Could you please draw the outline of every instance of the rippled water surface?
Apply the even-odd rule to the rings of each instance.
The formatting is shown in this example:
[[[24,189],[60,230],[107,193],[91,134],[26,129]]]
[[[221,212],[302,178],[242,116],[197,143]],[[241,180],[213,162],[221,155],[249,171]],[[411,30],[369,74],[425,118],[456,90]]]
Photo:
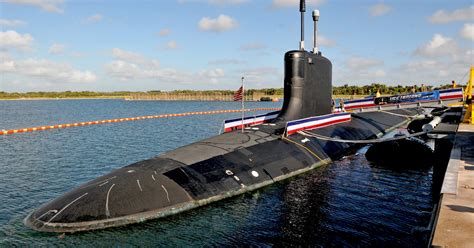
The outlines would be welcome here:
[[[397,170],[369,164],[363,156],[366,148],[359,150],[360,154],[345,158],[313,171],[259,190],[166,218],[129,226],[90,232],[62,235],[36,232],[25,227],[22,222],[27,214],[42,204],[79,185],[115,169],[156,155],[168,150],[217,134],[224,118],[239,117],[238,113],[219,115],[196,116],[148,120],[82,127],[5,136],[0,136],[0,246],[20,245],[37,246],[51,245],[70,246],[109,246],[113,245],[126,246],[235,246],[248,245],[269,246],[273,245],[334,246],[373,246],[410,247],[426,246],[430,232],[428,227],[433,206],[431,170]],[[54,124],[168,113],[225,109],[239,109],[239,103],[227,102],[135,102],[116,100],[45,100],[41,101],[0,101],[0,130]],[[247,107],[280,107],[280,103],[261,102],[257,103],[247,103]]]

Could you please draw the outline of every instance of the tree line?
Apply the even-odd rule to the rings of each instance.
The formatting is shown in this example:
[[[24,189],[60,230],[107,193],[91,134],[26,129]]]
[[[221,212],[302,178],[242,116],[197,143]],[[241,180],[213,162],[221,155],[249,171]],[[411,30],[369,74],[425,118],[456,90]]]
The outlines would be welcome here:
[[[75,91],[53,92],[27,92],[23,93],[15,92],[6,92],[0,91],[0,99],[9,99],[32,98],[96,98],[103,97],[105,98],[122,97],[130,94],[131,92],[126,91],[108,92],[81,91]]]
[[[154,90],[145,92],[127,91],[103,92],[87,91],[75,91],[53,92],[28,92],[24,93],[14,92],[6,92],[0,91],[0,99],[42,98],[124,98],[134,94],[157,94],[167,92],[170,94],[185,94],[192,95],[196,94],[205,95],[210,94],[231,95],[236,91],[232,90],[181,90],[167,91]],[[431,90],[435,89],[434,87],[427,85],[420,85],[404,86],[400,85],[394,86],[388,86],[383,84],[373,83],[375,84],[360,86],[344,84],[343,86],[333,86],[333,95],[370,95],[374,94],[378,91],[384,95],[390,95],[410,93],[414,90],[419,91]],[[283,96],[283,88],[264,88],[262,89],[250,89],[246,90],[246,95],[252,95],[256,94],[274,96]],[[436,88],[450,88],[450,83]]]
[[[374,84],[362,86],[358,86],[345,84],[342,86],[333,86],[333,95],[371,95],[376,94],[378,90],[380,94],[387,95],[393,95],[410,93],[414,91],[418,92],[423,91],[430,91],[436,89],[442,89],[451,88],[452,86],[451,84],[447,84],[436,87],[428,85],[420,84],[422,85],[412,85],[404,86],[400,85],[392,86],[388,86],[384,84],[380,84],[374,83]]]

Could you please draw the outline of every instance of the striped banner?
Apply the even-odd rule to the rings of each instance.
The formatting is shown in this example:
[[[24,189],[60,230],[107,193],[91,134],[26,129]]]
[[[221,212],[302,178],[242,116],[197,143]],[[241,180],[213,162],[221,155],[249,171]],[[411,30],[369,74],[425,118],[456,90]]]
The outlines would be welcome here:
[[[260,124],[266,122],[267,122],[276,118],[280,112],[281,111],[275,111],[273,112],[267,113],[262,115],[254,116],[247,117],[243,119],[243,125],[242,122],[242,118],[239,118],[227,120],[224,121],[224,132],[229,132],[237,129],[241,129],[242,127]]]
[[[332,112],[334,113],[338,113],[345,112],[345,109],[341,107],[338,107],[334,108]]]
[[[352,109],[359,108],[372,107],[377,105],[374,102],[374,98],[363,98],[365,99],[360,99],[354,100],[344,101],[344,109]]]
[[[335,113],[331,114],[313,117],[306,118],[287,122],[286,133],[287,136],[303,130],[308,130],[326,127],[329,126],[340,123],[351,121],[351,113]]]
[[[463,98],[463,89],[461,88],[455,88],[453,89],[439,90],[440,99],[442,100],[449,99],[458,99],[462,100]]]
[[[455,88],[453,89],[437,90],[429,92],[422,92],[400,95],[396,95],[384,97],[374,98],[368,98],[353,100],[344,101],[344,108],[347,110],[353,109],[362,108],[374,107],[380,105],[384,105],[422,102],[444,100],[457,100],[455,99],[463,100],[463,88]]]

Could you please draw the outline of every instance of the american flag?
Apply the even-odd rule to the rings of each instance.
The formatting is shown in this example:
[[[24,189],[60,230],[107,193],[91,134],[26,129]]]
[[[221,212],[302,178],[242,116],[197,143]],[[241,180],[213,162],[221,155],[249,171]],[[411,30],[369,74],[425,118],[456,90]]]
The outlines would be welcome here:
[[[233,98],[234,101],[242,101],[243,93],[243,86],[242,86],[236,91],[235,92]]]

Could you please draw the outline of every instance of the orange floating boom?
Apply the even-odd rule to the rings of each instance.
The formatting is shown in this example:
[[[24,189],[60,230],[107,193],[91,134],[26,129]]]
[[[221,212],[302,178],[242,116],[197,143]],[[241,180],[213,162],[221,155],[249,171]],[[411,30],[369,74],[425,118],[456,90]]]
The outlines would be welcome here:
[[[147,116],[133,117],[113,119],[93,121],[62,124],[44,126],[16,129],[6,130],[0,131],[0,136],[5,135],[30,132],[64,128],[94,125],[112,123],[150,119],[154,119],[174,117],[180,117],[194,115],[210,115],[215,114],[230,113],[241,112],[243,109],[234,109],[232,110],[220,110],[208,111],[190,112],[170,114],[153,115]],[[245,112],[260,111],[269,111],[280,110],[280,108],[254,108],[252,109],[244,109]]]

